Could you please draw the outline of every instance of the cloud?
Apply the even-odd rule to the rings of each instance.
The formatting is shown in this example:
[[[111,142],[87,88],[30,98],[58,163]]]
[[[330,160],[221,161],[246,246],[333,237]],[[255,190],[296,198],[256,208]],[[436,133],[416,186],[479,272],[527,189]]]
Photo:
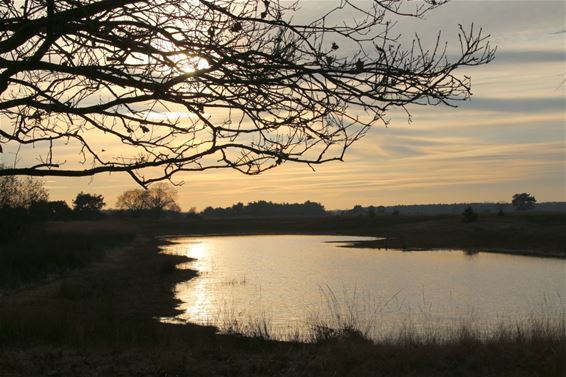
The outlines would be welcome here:
[[[531,63],[551,63],[555,62],[562,63],[566,60],[566,53],[562,50],[501,50],[497,52],[494,61],[498,63],[514,64]]]
[[[272,200],[300,200],[312,199],[327,202],[332,198],[335,203],[342,203],[362,198],[361,193],[374,196],[384,192],[416,192],[429,193],[437,189],[445,190],[450,187],[463,186],[469,187],[458,189],[461,195],[468,195],[473,188],[479,185],[491,185],[521,181],[527,179],[537,179],[549,175],[559,176],[562,168],[563,144],[559,141],[528,144],[488,145],[472,139],[465,143],[451,144],[448,137],[445,143],[433,142],[431,146],[426,147],[426,140],[415,140],[417,144],[423,144],[420,155],[393,156],[385,159],[356,158],[348,162],[325,165],[318,168],[316,173],[297,165],[286,164],[283,169],[258,177],[248,178],[225,172],[194,176],[187,186],[194,193],[201,192],[214,197],[216,203],[226,201],[228,205],[234,197],[244,201],[263,199]],[[392,198],[397,202],[403,202],[402,198]]]
[[[557,97],[529,98],[500,98],[478,97],[474,97],[469,101],[461,104],[461,108],[471,110],[505,112],[518,113],[538,113],[559,112],[563,112],[565,108],[564,98],[556,96]]]

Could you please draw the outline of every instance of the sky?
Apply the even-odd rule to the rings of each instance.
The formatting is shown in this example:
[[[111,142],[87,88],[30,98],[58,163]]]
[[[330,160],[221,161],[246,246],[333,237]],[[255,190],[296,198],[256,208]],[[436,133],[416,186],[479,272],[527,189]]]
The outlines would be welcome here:
[[[278,202],[302,202],[309,200],[320,202],[328,209],[345,209],[353,206],[468,202],[508,202],[515,192],[530,192],[540,201],[566,201],[566,150],[565,123],[566,59],[566,33],[559,33],[565,26],[565,3],[561,1],[502,1],[454,0],[419,20],[412,20],[399,31],[433,37],[440,28],[449,39],[459,23],[480,27],[491,36],[491,43],[498,47],[495,60],[488,65],[467,69],[460,74],[472,75],[473,95],[471,101],[459,104],[459,108],[437,107],[411,108],[412,121],[409,125],[406,115],[395,112],[390,114],[392,121],[389,127],[376,127],[349,149],[344,161],[318,166],[314,172],[308,166],[288,163],[256,176],[246,176],[235,171],[223,170],[178,174],[175,181],[180,183],[178,201],[182,209],[227,206],[240,202],[267,200]],[[104,174],[89,178],[45,178],[51,200],[65,200],[70,203],[79,191],[103,194],[109,207],[113,207],[119,194],[137,186],[127,174]],[[301,17],[315,16],[326,1],[302,1]]]

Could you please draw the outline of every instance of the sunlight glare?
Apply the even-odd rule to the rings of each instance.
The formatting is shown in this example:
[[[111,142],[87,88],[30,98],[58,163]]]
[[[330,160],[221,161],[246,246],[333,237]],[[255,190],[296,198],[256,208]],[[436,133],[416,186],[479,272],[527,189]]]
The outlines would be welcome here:
[[[187,245],[187,250],[186,255],[190,258],[201,260],[208,255],[209,252],[206,244],[201,242],[194,242],[196,243],[191,243]]]
[[[199,56],[178,55],[173,57],[172,57],[177,69],[181,72],[189,74],[197,72],[197,71],[209,68],[210,66],[206,58]]]

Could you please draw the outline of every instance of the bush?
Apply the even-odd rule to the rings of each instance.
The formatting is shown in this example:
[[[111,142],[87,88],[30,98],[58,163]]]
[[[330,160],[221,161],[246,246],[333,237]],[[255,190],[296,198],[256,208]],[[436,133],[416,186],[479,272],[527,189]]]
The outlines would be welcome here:
[[[0,240],[10,240],[20,238],[24,233],[30,222],[30,217],[27,210],[23,208],[2,207],[0,210]]]
[[[515,209],[515,210],[524,211],[529,210],[534,208],[536,203],[536,200],[534,196],[529,194],[530,193],[518,193],[512,196],[512,204]]]
[[[91,219],[95,219],[103,217],[101,210],[106,204],[102,195],[93,194],[89,194],[81,192],[76,196],[73,202],[73,211],[75,212],[77,220],[78,219],[86,220]]]
[[[468,206],[464,211],[462,214],[462,221],[465,223],[469,223],[477,221],[478,215],[476,212],[474,212],[471,206]]]

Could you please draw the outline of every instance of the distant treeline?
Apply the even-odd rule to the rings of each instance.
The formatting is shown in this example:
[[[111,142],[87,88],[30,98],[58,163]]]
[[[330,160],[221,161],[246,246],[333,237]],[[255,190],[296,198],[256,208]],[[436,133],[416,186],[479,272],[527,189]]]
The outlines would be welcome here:
[[[365,207],[358,205],[348,210],[338,210],[332,211],[332,214],[337,215],[355,216],[389,214],[461,214],[469,205],[476,213],[497,213],[500,211],[511,213],[516,211],[511,203],[455,203],[451,204],[433,204],[411,205],[379,206],[369,206]],[[545,202],[541,203],[537,203],[531,211],[544,212],[566,212],[566,202]]]
[[[477,213],[488,213],[513,212],[517,210],[509,203],[465,203],[410,205],[380,206],[366,206],[356,205],[351,209],[326,211],[323,205],[317,202],[307,201],[303,203],[274,203],[270,201],[259,201],[246,204],[240,203],[224,208],[218,208],[208,207],[200,213],[190,212],[188,216],[210,218],[229,218],[252,217],[258,218],[279,217],[309,217],[332,216],[369,216],[411,214],[462,214],[469,206]],[[537,203],[531,211],[542,212],[566,212],[566,202]]]
[[[309,201],[302,203],[274,203],[270,201],[258,201],[256,202],[251,202],[247,204],[239,203],[226,208],[218,208],[208,207],[199,214],[207,218],[226,218],[249,217],[313,217],[324,216],[327,214],[322,204]]]

